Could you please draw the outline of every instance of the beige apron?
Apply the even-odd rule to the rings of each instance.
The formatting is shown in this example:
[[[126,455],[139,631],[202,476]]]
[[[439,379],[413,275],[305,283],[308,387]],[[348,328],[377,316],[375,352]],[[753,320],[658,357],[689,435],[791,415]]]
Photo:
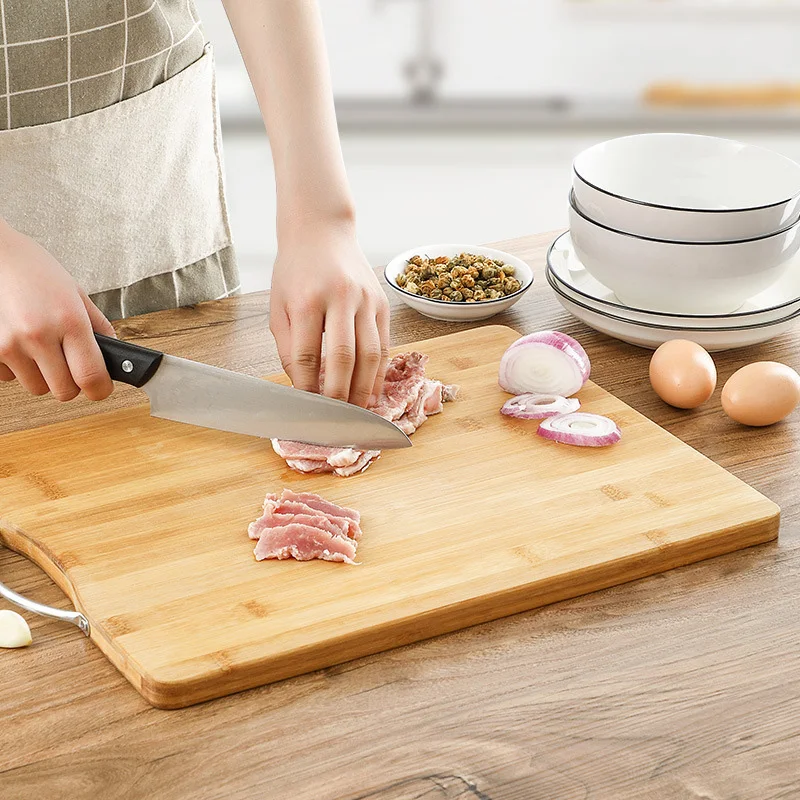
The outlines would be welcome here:
[[[13,127],[26,91],[7,84],[8,124],[0,135],[0,211],[10,224],[44,244],[111,318],[213,298],[235,291],[236,274],[225,200],[219,120],[211,48],[206,44],[199,58],[153,87],[101,108],[51,122]],[[68,87],[71,114],[80,96],[76,83]],[[130,81],[135,79],[134,65],[125,61]],[[125,20],[126,52],[129,21]],[[124,92],[124,68],[119,78]],[[149,9],[163,12],[154,2]],[[133,301],[125,308],[126,293]]]

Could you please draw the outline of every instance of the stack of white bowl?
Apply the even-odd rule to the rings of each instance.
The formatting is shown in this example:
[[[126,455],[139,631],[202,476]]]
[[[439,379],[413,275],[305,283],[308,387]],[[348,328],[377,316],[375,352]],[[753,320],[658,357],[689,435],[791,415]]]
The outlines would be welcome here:
[[[570,231],[557,239],[548,253],[547,279],[563,306],[590,326],[619,339],[652,349],[672,338],[692,339],[712,351],[760,343],[788,330],[800,315],[800,164],[767,149],[716,137],[664,133],[629,136],[601,143],[581,153],[574,161],[570,209]]]

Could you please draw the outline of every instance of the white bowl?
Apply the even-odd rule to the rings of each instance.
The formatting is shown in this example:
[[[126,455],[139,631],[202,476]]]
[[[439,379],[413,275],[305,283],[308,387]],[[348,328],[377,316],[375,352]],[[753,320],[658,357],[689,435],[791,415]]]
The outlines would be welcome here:
[[[502,312],[513,306],[532,285],[534,279],[532,269],[522,260],[510,254],[491,248],[466,244],[436,244],[417,247],[406,251],[393,258],[385,268],[384,272],[387,282],[405,304],[427,317],[440,320],[455,321],[482,320]],[[416,254],[434,258],[441,256],[454,257],[461,253],[470,253],[504,261],[515,268],[515,276],[522,284],[521,289],[511,295],[502,298],[472,303],[461,302],[457,303],[444,302],[407,292],[397,285],[396,278],[405,268],[410,258]]]
[[[800,311],[773,322],[722,329],[708,328],[688,329],[631,321],[587,307],[562,293],[548,272],[547,279],[559,302],[567,311],[593,329],[617,339],[644,348],[655,349],[665,342],[677,338],[694,341],[711,352],[747,347],[765,342],[800,326]]]
[[[547,277],[550,284],[554,284],[569,298],[601,313],[609,313],[628,320],[692,329],[733,327],[754,325],[782,320],[800,311],[800,256],[795,256],[782,278],[763,292],[748,299],[736,313],[721,315],[681,315],[653,312],[624,305],[609,288],[603,285],[586,270],[575,253],[570,234],[565,232],[553,242],[547,254]]]
[[[573,187],[578,204],[590,218],[615,230],[658,239],[677,241],[735,241],[763,236],[788,226],[800,216],[800,164],[768,149],[721,138],[686,134],[658,133],[624,137],[597,144],[577,156],[573,163]]]
[[[736,242],[690,243],[663,241],[616,231],[592,221],[577,209],[571,195],[569,216],[571,237],[577,254],[587,271],[614,292],[624,305],[650,311],[680,314],[725,314],[734,312],[750,297],[764,290],[778,280],[788,268],[791,259],[800,248],[800,222],[769,236]]]

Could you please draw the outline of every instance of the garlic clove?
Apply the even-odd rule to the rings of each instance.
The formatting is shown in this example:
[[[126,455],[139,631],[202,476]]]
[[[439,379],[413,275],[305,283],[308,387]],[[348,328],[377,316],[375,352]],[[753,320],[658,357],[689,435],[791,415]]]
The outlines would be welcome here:
[[[0,610],[0,648],[18,648],[25,647],[31,644],[32,638],[30,629],[25,619],[17,613],[10,610]]]

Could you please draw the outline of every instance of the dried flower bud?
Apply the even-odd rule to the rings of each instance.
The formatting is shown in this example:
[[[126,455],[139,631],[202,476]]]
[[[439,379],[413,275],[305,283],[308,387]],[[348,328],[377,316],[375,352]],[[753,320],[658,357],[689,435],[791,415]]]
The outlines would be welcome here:
[[[454,302],[459,302],[463,301],[464,297],[461,291],[454,291],[451,296],[451,300]]]
[[[471,288],[475,287],[475,281],[473,277],[468,274],[461,277],[461,283],[462,287]]]

